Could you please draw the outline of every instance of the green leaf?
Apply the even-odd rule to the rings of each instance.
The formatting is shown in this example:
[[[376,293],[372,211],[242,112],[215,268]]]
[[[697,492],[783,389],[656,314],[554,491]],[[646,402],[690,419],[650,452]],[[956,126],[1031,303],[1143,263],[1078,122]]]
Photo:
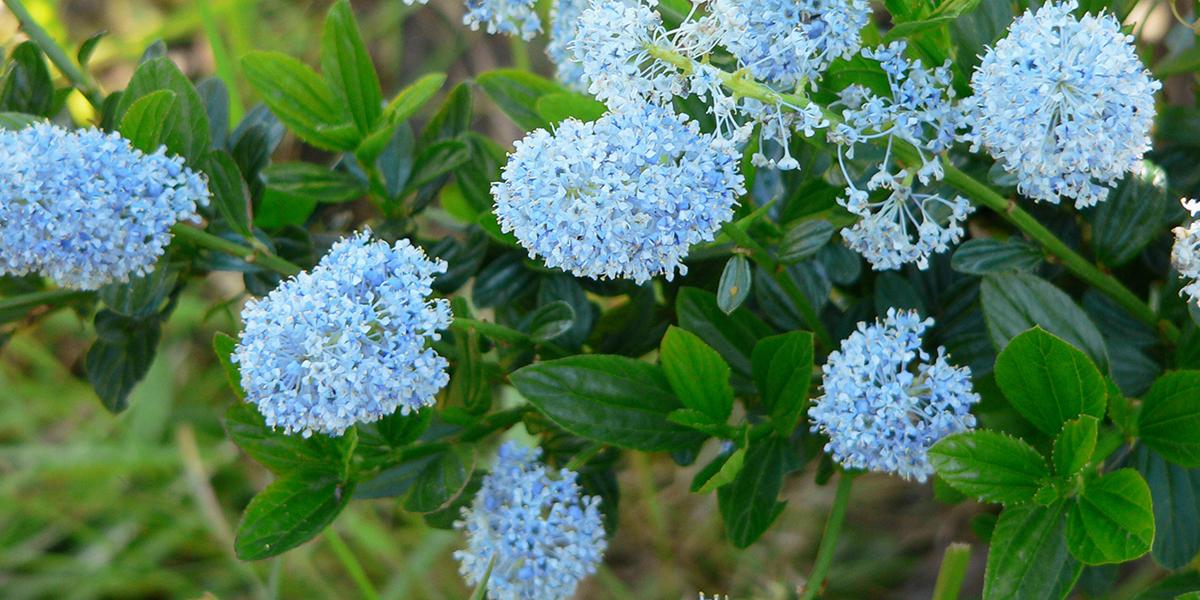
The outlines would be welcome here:
[[[679,326],[697,335],[706,343],[723,356],[733,370],[735,377],[734,386],[738,387],[738,377],[744,386],[749,384],[752,376],[751,355],[756,342],[772,333],[769,327],[746,309],[738,309],[728,316],[721,310],[714,294],[695,288],[683,287],[676,296],[676,310]]]
[[[529,335],[535,342],[545,342],[553,340],[571,330],[576,318],[575,312],[571,305],[563,301],[554,301],[541,306],[530,315]]]
[[[965,494],[985,501],[1006,504],[1020,504],[1032,500],[1042,482],[1049,474],[1045,459],[1032,447],[1023,441],[999,432],[984,430],[978,430],[953,434],[938,441],[928,451],[929,460],[938,476],[952,487]]]
[[[1144,443],[1171,462],[1186,467],[1200,467],[1200,409],[1200,371],[1186,370],[1167,373],[1156,380],[1144,397],[1138,421],[1138,430]]]
[[[210,133],[206,107],[192,83],[167,57],[151,59],[141,64],[135,72],[128,86],[121,96],[115,113],[121,123],[134,103],[146,96],[165,90],[173,92],[176,97],[169,114],[168,121],[163,127],[162,141],[170,153],[181,156],[191,165],[201,166],[209,151]]]
[[[1169,463],[1160,455],[1144,445],[1137,445],[1131,458],[1131,463],[1145,479],[1150,490],[1156,532],[1152,552],[1155,561],[1165,569],[1180,569],[1192,562],[1200,552],[1200,469],[1188,469]]]
[[[176,94],[169,90],[161,90],[147,94],[134,102],[123,116],[119,130],[122,136],[129,140],[133,147],[149,154],[158,150],[163,144],[170,113],[176,101]]]
[[[1083,310],[1065,293],[1052,284],[1033,275],[1023,273],[992,274],[984,278],[981,288],[981,300],[986,323],[994,344],[999,349],[1004,348],[1012,338],[1037,325],[1085,352],[1102,371],[1107,369],[1108,361],[1104,340],[1096,327]]]
[[[886,44],[902,39],[912,37],[919,34],[939,29],[943,27],[956,19],[956,16],[938,16],[927,19],[906,22],[897,24],[884,35],[882,42]]]
[[[400,463],[386,468],[377,473],[374,477],[361,482],[356,487],[354,493],[354,499],[367,499],[390,498],[398,497],[410,491],[425,467],[434,460],[434,456],[427,455]]]
[[[1065,504],[1059,502],[1047,507],[1029,505],[1008,507],[1003,510],[992,534],[985,575],[983,600],[1007,600],[1017,598],[1065,599],[1082,571],[1082,566],[1068,551],[1064,523]]]
[[[451,139],[456,139],[468,132],[471,123],[473,111],[471,89],[468,84],[462,83],[453,88],[439,109],[426,125],[418,141],[421,148],[437,141]]]
[[[832,237],[834,229],[830,222],[822,219],[800,221],[788,229],[780,243],[778,260],[786,264],[795,264],[816,254]]]
[[[98,296],[110,310],[121,315],[135,319],[146,319],[156,314],[162,309],[164,302],[177,283],[177,272],[171,269],[166,259],[160,259],[151,272],[142,276],[132,275],[129,281],[122,283],[110,283],[100,288],[97,292]]]
[[[737,548],[746,548],[759,538],[779,515],[787,503],[777,501],[786,468],[785,455],[787,451],[785,440],[770,436],[751,443],[744,460],[744,465],[733,481],[718,490],[718,505],[729,541]]]
[[[81,67],[86,68],[89,61],[100,41],[107,35],[107,31],[99,31],[91,36],[82,43],[78,49],[76,56],[77,61]]]
[[[752,279],[752,273],[749,261],[743,255],[734,255],[726,263],[719,282],[717,299],[719,308],[726,314],[730,314],[741,306],[751,291]]]
[[[1091,214],[1092,226],[1092,246],[1099,261],[1108,266],[1121,266],[1132,260],[1163,230],[1163,218],[1168,206],[1168,195],[1166,173],[1156,165],[1147,161],[1143,163],[1143,173],[1129,173],[1115,189],[1108,194],[1107,200],[1098,204]]]
[[[789,437],[794,430],[808,403],[814,358],[813,336],[810,332],[795,331],[784,334],[764,338],[755,345],[752,355],[752,367],[755,384],[772,417],[772,424],[780,436]]]
[[[470,149],[470,159],[455,171],[455,180],[474,213],[478,214],[490,212],[492,207],[491,184],[500,180],[500,172],[507,159],[505,150],[489,138],[474,132],[469,132],[463,137]],[[469,223],[477,220],[478,216],[468,221]]]
[[[425,147],[416,157],[413,171],[405,188],[411,190],[431,182],[461,166],[471,159],[471,150],[464,142],[456,140],[443,140]]]
[[[218,332],[214,335],[213,344],[214,351],[230,386],[239,400],[244,400],[245,394],[241,386],[240,368],[231,360],[237,344],[236,339],[222,332]]]
[[[555,124],[570,118],[577,119],[584,122],[591,122],[597,120],[607,112],[607,107],[602,103],[588,96],[572,92],[562,92],[560,93],[550,93],[540,96],[535,103],[536,112],[546,123]]]
[[[464,407],[469,414],[483,414],[490,408],[492,399],[490,386],[484,371],[484,364],[479,347],[478,332],[473,329],[465,332],[457,332],[454,338],[457,360],[456,367],[450,382],[449,395],[450,402],[454,405]]]
[[[0,112],[0,130],[18,131],[35,123],[43,121],[42,117],[15,112]]]
[[[420,513],[430,513],[438,510],[453,501],[465,488],[471,476],[475,462],[475,450],[473,446],[465,445],[456,445],[438,456],[424,467],[418,475],[411,491],[404,504],[405,511]]]
[[[981,276],[991,274],[1017,271],[1022,272],[1033,272],[1043,261],[1043,254],[1038,248],[1022,240],[1013,238],[1006,241],[991,239],[976,239],[965,242],[956,249],[951,259],[951,268],[962,273]]]
[[[564,88],[555,82],[525,71],[514,69],[501,69],[483,73],[476,78],[476,82],[504,113],[510,117],[518,126],[527,131],[548,127],[549,123],[538,113],[536,108],[538,99],[545,95],[567,92]]]
[[[223,150],[215,150],[209,155],[205,171],[208,175],[208,186],[218,212],[230,228],[235,232],[247,238],[251,236],[250,207],[250,192],[236,162],[230,154]]]
[[[338,476],[344,475],[351,443],[355,434],[351,433],[336,437],[320,434],[314,434],[307,438],[299,434],[286,434],[282,431],[269,427],[255,406],[242,401],[227,409],[224,418],[224,427],[229,438],[249,456],[276,474],[283,475],[295,471],[321,472]]]
[[[327,16],[321,40],[321,61],[323,73],[334,95],[348,110],[361,137],[372,131],[382,111],[382,94],[378,77],[371,59],[360,33],[349,0],[340,0],[333,5]]]
[[[354,487],[353,482],[343,482],[328,473],[296,471],[279,478],[256,496],[247,507],[237,531],[234,550],[240,560],[259,560],[280,554],[313,538],[332,522],[350,500]]]
[[[109,310],[102,310],[95,316],[95,326],[98,338],[88,351],[84,363],[87,378],[107,410],[114,413],[124,410],[127,406],[127,399],[134,386],[145,376],[153,361],[161,330],[159,318],[137,319],[124,316]]]
[[[1023,416],[1047,435],[1057,435],[1064,423],[1083,414],[1103,419],[1107,400],[1107,387],[1101,374],[1083,352],[1037,326],[1012,339],[997,357],[994,373],[997,383],[1012,406]]]
[[[1095,416],[1083,415],[1076,419],[1065,423],[1061,431],[1054,441],[1052,456],[1056,474],[1062,477],[1070,477],[1080,472],[1090,461],[1097,444],[1099,421]]]
[[[423,76],[411,84],[394,97],[384,110],[384,116],[389,123],[397,124],[410,118],[438,92],[446,81],[446,75],[442,73],[430,73]]]
[[[704,439],[704,435],[667,420],[667,414],[683,406],[672,393],[665,377],[659,367],[637,360],[620,356],[598,355],[581,355],[562,359],[537,363],[518,370],[510,375],[513,386],[540,411],[560,426],[576,435],[615,446],[646,451],[668,451],[692,448]]]
[[[272,113],[299,138],[316,147],[328,150],[353,150],[358,141],[358,132],[324,81],[310,68],[297,60],[278,52],[252,51],[242,58],[243,71],[250,84],[257,90]],[[349,125],[349,130],[337,127],[342,124]]]
[[[366,192],[365,187],[352,175],[338,171],[333,171],[317,165],[301,162],[274,164],[266,168],[263,173],[269,190],[291,198],[321,203],[340,203],[352,201],[361,198]]]
[[[3,77],[0,81],[0,111],[23,113],[48,117],[54,103],[55,92],[49,71],[41,51],[34,42],[28,41],[20,44],[14,49]]]
[[[708,346],[696,335],[672,325],[663,337],[660,348],[660,359],[663,371],[672,389],[685,407],[702,413],[713,423],[725,423],[731,413],[734,400],[733,391],[729,384],[730,368],[717,352]]]
[[[732,453],[725,457],[718,471],[705,481],[695,492],[704,494],[725,486],[733,482],[740,474],[744,466],[746,452],[746,448],[738,448]]]
[[[1088,483],[1082,492],[1071,505],[1068,517],[1067,536],[1071,554],[1085,564],[1094,565],[1126,562],[1142,556],[1150,550],[1155,533],[1150,491],[1145,481],[1134,469],[1118,469]]]

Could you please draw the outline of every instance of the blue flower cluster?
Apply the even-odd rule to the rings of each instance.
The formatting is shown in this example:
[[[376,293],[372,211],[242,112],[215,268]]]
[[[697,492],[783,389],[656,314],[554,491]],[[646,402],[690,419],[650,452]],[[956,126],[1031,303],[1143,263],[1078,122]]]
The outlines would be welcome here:
[[[462,22],[474,31],[484,27],[489,34],[501,33],[529,40],[536,36],[541,30],[541,22],[536,10],[536,0],[464,0],[466,12]],[[429,0],[402,0],[408,5],[427,4]]]
[[[368,232],[339,241],[312,271],[283,282],[266,297],[248,302],[243,310],[244,329],[232,359],[239,365],[246,401],[256,404],[268,425],[307,437],[314,432],[337,436],[356,423],[372,422],[400,410],[404,415],[434,403],[437,392],[448,383],[447,361],[427,346],[452,321],[447,300],[430,300],[432,278],[446,269],[445,262],[429,260],[422,251],[404,239],[391,246],[381,241],[371,241]]]
[[[711,0],[710,10],[720,24],[723,44],[756,79],[784,90],[814,82],[835,58],[851,58],[861,48],[861,31],[869,21],[871,10],[868,0]]]
[[[179,222],[197,219],[197,205],[208,204],[208,188],[203,176],[185,167],[181,158],[166,156],[164,148],[153,154],[144,154],[119,135],[94,129],[69,130],[41,122],[16,132],[0,130],[0,274],[17,275],[40,273],[66,288],[90,290],[149,272],[171,241],[170,227]]]
[[[663,107],[643,103],[613,112],[590,124],[571,119],[561,123],[554,133],[539,129],[518,142],[498,182],[492,185],[496,215],[504,232],[512,232],[533,257],[541,257],[547,266],[594,278],[628,278],[640,283],[663,273],[670,280],[676,271],[686,275],[686,266],[681,262],[692,244],[712,240],[721,225],[731,218],[737,198],[745,192],[744,181],[738,170],[738,159],[720,139],[700,133],[696,123]]]
[[[467,548],[454,553],[463,576],[471,585],[477,585],[494,562],[487,584],[488,597],[497,600],[560,600],[572,596],[580,580],[594,573],[607,545],[597,496],[582,496],[574,472],[562,468],[553,479],[539,460],[541,448],[527,448],[509,441],[499,449],[498,459],[469,507],[463,509],[461,518],[454,527],[466,534]]]
[[[944,436],[974,428],[975,420],[969,409],[981,399],[971,388],[969,369],[948,364],[944,349],[939,348],[935,361],[921,348],[922,336],[933,320],[922,320],[917,312],[889,309],[886,319],[871,324],[859,323],[857,330],[843,341],[838,351],[832,352],[823,368],[823,392],[809,410],[813,430],[829,436],[825,450],[844,467],[885,472],[924,482],[933,471],[927,459],[928,448]]]
[[[579,64],[589,93],[614,108],[624,104],[648,102],[666,104],[683,92],[685,78],[675,67],[654,57],[651,53],[653,47],[672,47],[672,42],[659,14],[653,8],[653,0],[649,3],[643,0],[595,0],[580,16],[574,39],[568,44],[575,62]]]
[[[1109,189],[1126,173],[1140,169],[1142,155],[1150,148],[1149,132],[1154,120],[1154,94],[1160,87],[1138,59],[1132,37],[1120,31],[1121,24],[1113,15],[1074,17],[1071,13],[1078,5],[1073,1],[1047,4],[1014,20],[1007,36],[986,54],[971,81],[976,95],[971,99],[974,130],[967,138],[993,155],[1007,171],[1017,176],[1019,192],[1031,198],[1057,204],[1062,197],[1074,199],[1077,208],[1092,206],[1106,197]]]
[[[897,42],[887,46],[861,51],[864,57],[878,62],[886,75],[890,89],[889,96],[881,96],[858,84],[847,87],[839,95],[843,121],[829,131],[828,139],[837,145],[838,163],[847,185],[846,194],[840,201],[843,207],[861,218],[853,227],[842,232],[847,244],[862,255],[878,270],[897,269],[908,262],[925,269],[932,254],[945,251],[964,234],[962,224],[973,209],[967,199],[957,196],[950,201],[935,193],[918,192],[914,183],[929,187],[944,176],[940,154],[950,149],[963,122],[962,109],[955,103],[949,62],[930,72],[919,62],[904,57],[905,43]],[[884,158],[866,178],[865,186],[859,187],[846,162],[855,156],[855,144],[887,139]],[[897,139],[916,147],[923,163],[915,174],[903,169],[893,172],[893,145]],[[881,199],[871,200],[872,193]]]
[[[568,87],[577,91],[586,91],[588,86],[584,78],[582,65],[573,57],[571,46],[577,36],[580,18],[589,5],[589,0],[555,0],[551,10],[551,23],[548,42],[546,48],[546,54],[555,65],[557,79]]]
[[[1179,294],[1189,296],[1192,302],[1200,303],[1200,220],[1194,218],[1200,214],[1200,201],[1183,199],[1181,203],[1193,218],[1192,222],[1185,227],[1176,227],[1173,231],[1175,238],[1171,253],[1172,265],[1187,282],[1181,290]]]

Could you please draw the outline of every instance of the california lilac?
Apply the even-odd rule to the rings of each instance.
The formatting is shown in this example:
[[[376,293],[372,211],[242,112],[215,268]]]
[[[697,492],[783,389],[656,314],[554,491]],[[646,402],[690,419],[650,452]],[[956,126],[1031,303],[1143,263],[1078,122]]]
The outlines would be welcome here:
[[[588,86],[584,79],[582,66],[574,57],[570,49],[579,29],[579,20],[584,10],[588,8],[589,0],[555,0],[551,10],[551,23],[546,51],[547,55],[555,65],[557,79],[569,88],[585,92]]]
[[[639,104],[646,101],[662,104],[669,103],[673,97],[682,93],[684,88],[684,77],[675,67],[651,55],[652,48],[659,47],[669,48],[672,43],[659,15],[653,8],[657,0],[594,0],[579,18],[578,28],[574,40],[569,44],[574,60],[581,66],[583,79],[588,85],[588,91],[601,101],[613,108],[622,104]]]
[[[529,40],[536,36],[541,30],[541,22],[536,10],[536,0],[464,0],[466,12],[462,22],[474,31],[484,27],[488,33],[494,34],[501,33]],[[406,5],[427,4],[429,0],[403,0]]]
[[[889,309],[886,318],[873,324],[859,323],[856,331],[842,342],[839,350],[832,352],[823,368],[823,392],[809,410],[813,429],[830,437],[825,449],[843,467],[885,472],[924,482],[933,471],[927,459],[927,451],[932,444],[950,434],[974,428],[975,420],[969,409],[981,399],[971,388],[969,369],[948,364],[944,349],[939,347],[935,361],[921,348],[922,336],[933,320],[922,320],[917,312]]]
[[[447,361],[426,345],[451,323],[449,304],[445,299],[430,300],[433,276],[446,270],[445,262],[427,259],[423,251],[403,239],[392,246],[382,241],[370,241],[369,231],[338,241],[314,269],[283,282],[266,297],[248,302],[243,310],[244,329],[232,359],[239,364],[246,400],[257,405],[268,426],[290,433],[339,435],[356,423],[369,423],[400,410],[403,415],[434,403],[437,392],[448,383]]]
[[[453,525],[466,534],[467,547],[453,554],[460,564],[460,572],[470,584],[477,585],[494,562],[487,584],[488,597],[497,600],[561,600],[572,596],[580,580],[593,573],[607,546],[598,497],[582,495],[574,472],[563,468],[553,477],[539,460],[541,448],[527,448],[509,441],[499,448],[498,458],[469,507],[462,510],[462,519]]]
[[[687,273],[682,261],[692,244],[712,240],[719,226],[731,218],[737,198],[745,192],[743,179],[738,170],[738,158],[722,140],[700,133],[697,123],[666,108],[645,104],[628,106],[588,124],[572,119],[562,122],[554,133],[538,129],[516,144],[500,180],[492,186],[497,218],[504,232],[512,232],[533,257],[541,257],[547,265],[592,278],[628,278],[640,283],[663,273],[670,280],[676,271]]]
[[[1188,280],[1185,286],[1181,289],[1180,294],[1189,296],[1192,301],[1200,304],[1200,220],[1194,219],[1200,212],[1200,201],[1183,199],[1181,202],[1183,206],[1192,216],[1193,220],[1189,225],[1177,227],[1173,230],[1175,241],[1171,252],[1172,264],[1182,278]]]
[[[964,233],[962,224],[974,208],[967,199],[958,195],[949,201],[939,194],[918,192],[907,172],[903,170],[893,174],[880,169],[869,181],[866,190],[849,186],[846,197],[838,200],[847,210],[861,218],[853,226],[841,232],[848,246],[859,253],[877,270],[897,269],[908,263],[914,263],[921,269],[927,268],[929,256],[948,250],[950,245],[959,241]],[[886,192],[886,198],[872,202],[868,190]]]
[[[755,78],[783,90],[794,88],[806,81],[815,82],[833,59],[852,57],[861,47],[861,31],[870,19],[870,3],[866,0],[710,0],[710,10],[723,27],[722,43]]]
[[[145,155],[119,135],[94,129],[70,130],[41,122],[19,131],[0,130],[0,274],[17,275],[40,273],[66,288],[89,290],[150,272],[171,241],[170,226],[197,218],[196,206],[208,204],[207,184],[202,176],[185,167],[181,158],[167,156],[164,149]]]
[[[1149,132],[1154,118],[1154,94],[1160,87],[1138,59],[1132,37],[1121,32],[1121,23],[1111,14],[1075,18],[1071,13],[1078,5],[1074,2],[1049,3],[1014,20],[1008,35],[986,54],[971,81],[976,94],[972,101],[974,132],[967,138],[996,157],[1002,166],[1017,177],[1019,192],[1034,199],[1058,204],[1060,197],[1073,198],[1077,207],[1094,206],[1125,173],[1140,169],[1142,155],[1150,148]]]

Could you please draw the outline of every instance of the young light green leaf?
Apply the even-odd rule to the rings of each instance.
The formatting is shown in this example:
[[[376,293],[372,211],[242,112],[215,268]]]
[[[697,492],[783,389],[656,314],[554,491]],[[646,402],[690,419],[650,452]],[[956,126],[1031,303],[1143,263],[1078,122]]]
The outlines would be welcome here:
[[[1200,410],[1200,371],[1186,370],[1167,373],[1156,380],[1144,397],[1138,420],[1138,430],[1144,443],[1172,463],[1187,467],[1200,467]]]
[[[977,430],[950,435],[935,443],[928,451],[929,460],[938,475],[952,487],[965,494],[985,501],[1006,504],[1021,504],[1032,500],[1042,482],[1049,474],[1045,459],[1032,447],[1023,441],[999,432],[984,430]]]
[[[696,335],[672,325],[663,337],[660,348],[660,359],[663,371],[673,391],[685,407],[703,413],[712,423],[724,423],[731,414],[734,398],[733,391],[729,383],[730,368],[717,352],[707,345]]]
[[[442,73],[430,73],[423,76],[396,95],[387,106],[384,112],[385,119],[392,124],[397,124],[410,118],[438,92],[446,81],[446,75]]]
[[[796,331],[764,338],[755,345],[752,354],[752,369],[756,387],[771,415],[773,425],[779,435],[789,437],[795,429],[809,399],[809,389],[813,373],[813,336],[810,332]]]
[[[552,124],[558,123],[569,118],[573,118],[585,122],[589,122],[597,120],[607,112],[607,107],[589,96],[572,92],[558,92],[542,95],[537,100],[535,106],[537,112],[545,122]]]
[[[742,471],[744,464],[746,452],[746,448],[742,447],[737,449],[724,460],[719,470],[706,481],[695,492],[704,494],[720,488],[733,482]]]
[[[143,96],[133,103],[125,113],[122,119],[119,131],[136,148],[145,153],[153,153],[163,145],[166,127],[169,123],[169,115],[175,103],[176,94],[169,90],[159,90]]]
[[[728,316],[720,309],[715,296],[708,292],[695,288],[686,287],[681,289],[676,297],[676,310],[679,326],[694,333],[723,357],[731,367],[735,376],[734,387],[740,390],[739,383],[748,388],[752,375],[751,355],[756,342],[772,333],[771,329],[753,314],[743,308]]]
[[[250,84],[257,90],[272,113],[299,138],[316,147],[328,150],[353,150],[358,142],[358,132],[350,119],[324,81],[310,68],[299,61],[284,54],[276,52],[252,51],[242,58],[243,71]],[[344,123],[349,129],[334,127]]]
[[[996,381],[1007,399],[1018,412],[1047,435],[1057,435],[1064,423],[1083,414],[1099,418],[1104,417],[1107,399],[1107,387],[1101,374],[1084,353],[1038,326],[1013,338],[997,357],[995,368]]]
[[[1061,431],[1054,441],[1052,456],[1056,474],[1062,477],[1070,477],[1082,470],[1089,462],[1096,447],[1099,422],[1098,418],[1088,415],[1082,415],[1078,418],[1065,423]]]
[[[338,0],[330,10],[327,16],[321,40],[321,60],[323,73],[333,93],[348,110],[361,137],[365,136],[373,130],[382,110],[382,94],[379,80],[370,56],[362,39],[349,0]]]
[[[1087,483],[1083,491],[1071,505],[1068,516],[1067,537],[1071,554],[1085,564],[1094,565],[1126,562],[1142,556],[1150,550],[1155,532],[1150,491],[1144,479],[1134,469],[1119,469]]]
[[[279,478],[256,496],[247,507],[237,531],[235,549],[238,558],[246,561],[263,559],[283,553],[313,538],[332,522],[350,500],[354,489],[354,482],[343,482],[329,473],[302,471],[293,472]]]
[[[1059,502],[1047,507],[1029,505],[1006,507],[1000,515],[992,534],[986,568],[983,595],[984,600],[1007,600],[1017,598],[1039,598],[1059,600],[1066,598],[1082,571],[1082,565],[1069,554],[1064,524],[1065,503]]]

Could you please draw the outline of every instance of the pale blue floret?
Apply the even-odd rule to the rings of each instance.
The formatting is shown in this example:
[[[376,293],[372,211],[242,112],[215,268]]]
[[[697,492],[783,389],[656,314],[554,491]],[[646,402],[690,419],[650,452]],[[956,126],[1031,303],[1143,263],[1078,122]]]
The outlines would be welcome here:
[[[782,89],[794,88],[806,81],[814,82],[834,59],[852,57],[861,48],[861,30],[867,25],[871,12],[868,0],[711,0],[710,10],[723,27],[722,43],[756,79]]]
[[[436,393],[448,383],[447,361],[426,345],[452,321],[447,300],[430,300],[433,277],[447,269],[444,262],[427,259],[423,251],[403,239],[394,245],[370,240],[367,232],[339,241],[313,270],[284,281],[266,297],[248,302],[243,310],[244,329],[233,356],[240,369],[246,400],[256,405],[269,426],[290,433],[340,435],[353,424],[373,422],[398,410],[404,415],[435,403]]]
[[[583,81],[587,83],[588,92],[611,107],[646,102],[668,105],[674,97],[683,93],[685,82],[683,75],[673,66],[652,56],[651,47],[671,48],[673,44],[659,14],[653,8],[657,0],[595,0],[579,17],[576,34],[568,46],[575,62],[580,65]]]
[[[508,35],[521,37],[526,40],[533,39],[541,30],[541,22],[536,10],[536,0],[464,0],[466,12],[462,22],[473,30],[477,30],[483,27],[490,34],[502,33]],[[406,5],[427,4],[429,0],[403,0]]]
[[[527,448],[509,441],[500,448],[497,460],[470,506],[463,509],[461,518],[454,527],[466,535],[466,548],[453,554],[460,564],[460,572],[470,585],[477,585],[495,560],[487,585],[488,597],[497,600],[560,600],[572,597],[579,582],[596,571],[607,544],[597,497],[581,495],[576,473],[563,468],[553,477],[539,460],[541,448]]]
[[[1030,10],[1013,22],[1006,37],[986,54],[971,81],[976,95],[971,99],[973,133],[966,138],[990,152],[1008,172],[1016,174],[1019,192],[1031,198],[1057,204],[1061,198],[1073,199],[1078,208],[1089,207],[1106,198],[1108,191],[1125,173],[1140,170],[1142,156],[1150,147],[1149,133],[1155,115],[1154,94],[1160,87],[1138,58],[1132,37],[1120,31],[1121,23],[1110,14],[1077,18],[1070,13],[1078,6],[1073,2],[1047,3],[1035,12]]]
[[[119,135],[94,129],[70,130],[41,122],[19,131],[0,131],[0,275],[42,274],[62,287],[89,290],[144,274],[151,270],[171,241],[170,227],[178,222],[197,219],[197,205],[208,204],[207,184],[201,175],[185,167],[181,158],[167,156],[163,148],[152,154],[144,154]]]
[[[554,133],[538,129],[517,143],[499,181],[492,187],[498,221],[505,232],[512,232],[533,258],[541,257],[548,266],[591,278],[628,278],[640,283],[661,274],[671,279],[676,271],[687,274],[683,261],[691,245],[712,240],[722,224],[731,218],[736,201],[745,191],[737,156],[723,140],[699,132],[698,124],[666,108],[644,104],[613,112],[590,124],[571,119],[562,122]]]
[[[933,471],[926,452],[935,442],[948,435],[974,428],[976,418],[968,411],[981,399],[971,388],[969,368],[950,365],[943,348],[939,348],[935,360],[921,348],[922,336],[933,320],[922,320],[917,312],[889,309],[886,319],[871,324],[859,323],[856,331],[843,341],[839,350],[832,352],[823,368],[823,392],[809,410],[813,431],[829,436],[825,450],[845,468],[885,472],[924,482]]]
[[[551,23],[548,42],[546,48],[547,55],[556,66],[556,78],[568,87],[577,91],[586,91],[588,86],[585,80],[582,65],[574,59],[570,48],[577,35],[581,14],[589,7],[589,0],[556,0],[551,10]]]

